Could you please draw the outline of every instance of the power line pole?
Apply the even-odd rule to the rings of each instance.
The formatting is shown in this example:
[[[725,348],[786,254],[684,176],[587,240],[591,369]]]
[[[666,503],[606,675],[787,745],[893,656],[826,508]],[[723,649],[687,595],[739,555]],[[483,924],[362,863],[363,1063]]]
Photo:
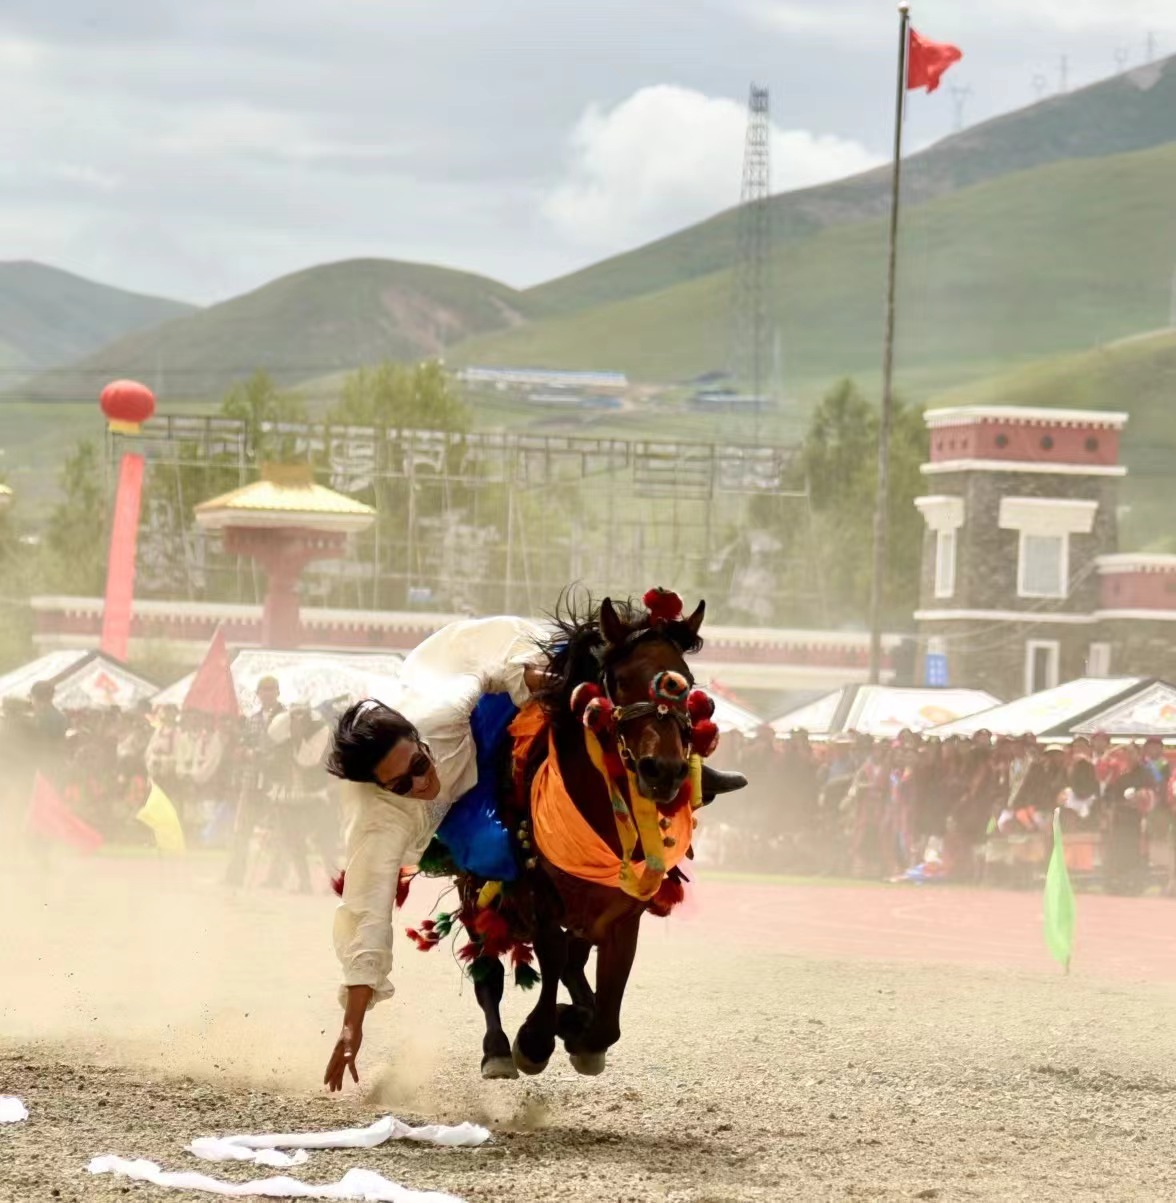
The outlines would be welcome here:
[[[1155,60],[1157,48],[1157,34],[1153,31],[1149,31],[1146,36],[1145,49],[1145,60],[1149,65]]]
[[[965,128],[964,111],[967,100],[972,96],[973,90],[970,85],[951,85],[951,92],[954,108],[954,120],[953,124],[954,132],[959,133]]]
[[[1031,85],[1038,101],[1042,100],[1049,85],[1048,78],[1044,75],[1039,73],[1032,76]]]
[[[1068,55],[1061,55],[1059,65],[1059,94],[1066,94],[1068,90],[1068,79],[1069,59]]]
[[[1126,68],[1130,58],[1130,47],[1120,46],[1115,48],[1113,55],[1118,75],[1122,74]]]

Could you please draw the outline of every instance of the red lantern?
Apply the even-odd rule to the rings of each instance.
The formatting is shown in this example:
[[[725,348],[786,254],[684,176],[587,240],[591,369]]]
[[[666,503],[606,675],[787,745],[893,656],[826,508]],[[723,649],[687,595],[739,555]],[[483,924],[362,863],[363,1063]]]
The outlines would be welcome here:
[[[101,393],[100,406],[109,423],[112,432],[124,434],[137,434],[142,423],[151,418],[155,411],[156,404],[154,394],[144,385],[134,381],[120,380],[108,384]]]

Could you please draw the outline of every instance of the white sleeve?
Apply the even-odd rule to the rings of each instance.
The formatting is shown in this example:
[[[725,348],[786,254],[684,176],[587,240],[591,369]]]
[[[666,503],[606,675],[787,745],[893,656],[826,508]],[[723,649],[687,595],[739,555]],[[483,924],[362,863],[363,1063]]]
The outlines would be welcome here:
[[[438,681],[447,678],[475,678],[480,692],[470,700],[470,710],[482,692],[508,692],[516,705],[523,705],[531,698],[523,677],[526,667],[540,660],[539,644],[544,632],[536,623],[511,615],[482,619],[457,621],[444,627],[416,648],[406,660],[401,672],[401,681],[411,693],[434,698],[438,692]]]
[[[393,915],[400,868],[414,841],[414,824],[395,801],[375,787],[347,782],[343,791],[347,817],[345,878],[342,898],[335,914],[333,935],[336,953],[342,968],[341,1006],[346,1004],[347,987],[357,985],[373,987],[372,1005],[392,996],[394,989],[389,977],[392,965]]]
[[[484,665],[481,675],[483,693],[508,693],[516,706],[523,707],[532,697],[525,680],[525,670],[539,662],[540,656],[538,645],[541,637],[539,629],[534,623],[514,617],[487,620],[495,624],[495,636],[499,642],[495,655]]]

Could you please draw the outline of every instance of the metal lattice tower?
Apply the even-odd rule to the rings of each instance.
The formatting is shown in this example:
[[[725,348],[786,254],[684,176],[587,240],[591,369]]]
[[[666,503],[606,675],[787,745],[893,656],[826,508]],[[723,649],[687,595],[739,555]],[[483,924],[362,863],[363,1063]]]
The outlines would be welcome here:
[[[775,332],[771,300],[770,260],[771,250],[771,213],[770,114],[768,89],[753,83],[750,88],[740,207],[738,215],[737,251],[732,290],[731,337],[728,369],[736,385],[746,390],[761,403],[772,372]]]

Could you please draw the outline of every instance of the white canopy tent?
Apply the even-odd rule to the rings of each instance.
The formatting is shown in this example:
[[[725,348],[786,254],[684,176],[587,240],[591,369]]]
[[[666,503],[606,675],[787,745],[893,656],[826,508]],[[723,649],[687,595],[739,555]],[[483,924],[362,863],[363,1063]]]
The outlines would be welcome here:
[[[999,705],[999,699],[983,690],[940,688],[914,688],[874,685],[849,685],[778,718],[770,724],[777,737],[784,738],[794,729],[804,729],[812,736],[825,738],[843,732],[859,732],[875,738],[895,738],[903,729],[919,732]]]
[[[263,677],[272,676],[278,680],[282,700],[287,704],[302,703],[315,707],[341,699],[353,701],[368,697],[390,696],[404,658],[396,653],[380,652],[333,653],[297,650],[241,649],[231,655],[230,667],[241,713],[248,714],[257,708],[256,685]],[[156,704],[182,706],[195,676],[190,673],[159,693],[154,700]]]
[[[1149,736],[1176,737],[1176,687],[1154,678],[1134,677],[1080,678],[934,729],[937,736],[970,736],[983,729],[998,735],[1025,735],[1063,739],[1104,731],[1113,737],[1128,738]]]
[[[51,652],[0,677],[0,699],[12,697],[27,699],[32,688],[37,682],[50,681],[55,687],[55,705],[62,711],[116,707],[126,709],[156,696],[159,687],[133,673],[117,661],[95,650],[74,649]]]

